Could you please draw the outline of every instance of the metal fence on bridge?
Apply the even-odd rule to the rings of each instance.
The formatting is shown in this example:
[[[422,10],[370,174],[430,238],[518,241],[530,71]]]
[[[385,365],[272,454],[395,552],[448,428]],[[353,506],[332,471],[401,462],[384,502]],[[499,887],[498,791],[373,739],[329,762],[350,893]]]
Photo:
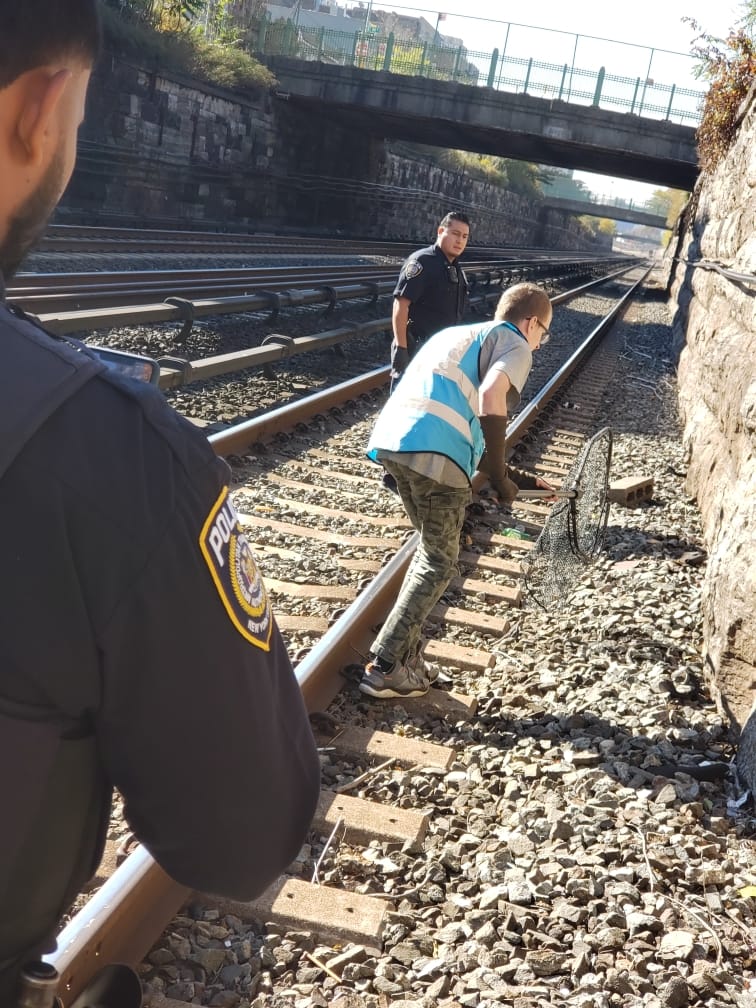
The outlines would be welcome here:
[[[548,99],[586,105],[694,126],[699,125],[704,92],[660,82],[653,79],[610,74],[602,66],[598,71],[582,69],[572,64],[558,64],[507,55],[496,49],[491,52],[477,52],[465,48],[401,39],[393,34],[381,35],[372,30],[349,32],[306,27],[289,20],[265,24],[259,34],[257,51],[261,56],[277,55],[485,87]]]

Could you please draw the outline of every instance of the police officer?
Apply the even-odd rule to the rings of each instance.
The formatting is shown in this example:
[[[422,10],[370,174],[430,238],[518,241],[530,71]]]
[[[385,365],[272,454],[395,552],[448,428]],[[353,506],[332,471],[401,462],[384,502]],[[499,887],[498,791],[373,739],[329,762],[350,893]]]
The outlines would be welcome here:
[[[241,532],[229,494],[229,471],[201,434],[168,407],[155,387],[120,377],[88,351],[49,335],[7,304],[0,284],[0,567],[3,579],[0,639],[0,1004],[11,1004],[22,963],[50,949],[60,916],[93,873],[102,853],[114,787],[121,793],[129,826],[169,875],[186,886],[244,900],[259,894],[295,857],[311,821],[319,786],[319,764],[303,701],[252,553]],[[0,269],[8,278],[49,217],[71,175],[90,71],[98,46],[97,0],[27,0],[0,5]]]
[[[393,337],[391,355],[392,383],[398,381],[418,346],[430,336],[444,328],[455,325],[461,321],[464,313],[468,289],[467,280],[458,259],[466,247],[470,233],[469,219],[461,212],[449,212],[438,225],[436,242],[432,245],[414,252],[403,264],[394,293],[392,316]]]

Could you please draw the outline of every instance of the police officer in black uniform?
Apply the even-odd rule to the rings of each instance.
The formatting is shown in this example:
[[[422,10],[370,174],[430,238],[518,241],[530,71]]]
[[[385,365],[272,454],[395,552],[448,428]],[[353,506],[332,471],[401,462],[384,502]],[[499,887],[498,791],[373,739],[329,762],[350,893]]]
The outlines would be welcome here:
[[[0,1005],[12,1004],[23,962],[53,948],[58,919],[94,872],[103,849],[114,787],[122,794],[129,826],[166,872],[181,884],[244,900],[259,894],[294,858],[308,830],[319,789],[319,764],[304,704],[252,553],[242,534],[229,494],[229,471],[199,432],[169,408],[155,387],[119,376],[87,349],[51,336],[6,303],[0,286],[0,562],[4,586],[0,627]],[[0,269],[8,278],[48,219],[71,174],[90,70],[98,47],[97,0],[27,0],[0,5]]]
[[[469,240],[470,226],[468,217],[458,212],[449,212],[438,225],[436,242],[432,245],[414,252],[403,264],[394,293],[392,316],[393,339],[391,352],[392,382],[399,380],[419,344],[441,329],[458,324],[462,319],[465,309],[468,287],[464,272],[458,261]]]

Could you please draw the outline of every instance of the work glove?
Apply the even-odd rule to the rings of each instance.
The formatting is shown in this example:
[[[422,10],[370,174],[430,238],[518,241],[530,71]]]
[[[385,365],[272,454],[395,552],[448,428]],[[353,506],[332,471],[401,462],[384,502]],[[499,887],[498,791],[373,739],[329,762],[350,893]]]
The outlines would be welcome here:
[[[511,480],[517,485],[518,489],[523,491],[530,490],[535,490],[554,491],[555,487],[550,482],[539,476],[536,476],[524,470],[510,465],[508,468],[508,474]],[[552,501],[557,498],[544,494],[543,499],[547,501]]]
[[[505,475],[501,477],[489,474],[489,480],[491,487],[501,503],[509,505],[516,499],[519,487],[510,479]]]
[[[484,436],[486,450],[479,464],[479,469],[487,474],[493,491],[502,503],[509,504],[515,500],[519,487],[509,478],[507,465],[505,459],[507,417],[486,415],[479,418]]]
[[[402,375],[408,366],[409,360],[409,352],[407,347],[400,346],[392,342],[391,353],[391,379],[396,382]]]
[[[544,484],[540,483],[535,476],[519,468],[509,465],[508,467],[508,475],[511,481],[513,481],[520,490],[533,490],[541,488]]]

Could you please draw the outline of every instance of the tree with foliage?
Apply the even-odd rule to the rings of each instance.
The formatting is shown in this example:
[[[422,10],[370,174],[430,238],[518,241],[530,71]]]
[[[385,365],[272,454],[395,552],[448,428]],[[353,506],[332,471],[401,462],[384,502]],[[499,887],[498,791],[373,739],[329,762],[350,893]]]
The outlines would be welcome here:
[[[543,185],[545,195],[556,198],[590,201],[592,193],[588,186],[581,180],[573,179],[570,169],[550,168],[544,178]]]
[[[153,0],[152,6],[153,10],[153,15],[156,19],[158,24],[177,31],[184,25],[198,20],[204,12],[207,5],[207,0]]]
[[[232,88],[270,88],[275,81],[273,74],[244,50],[244,41],[230,20],[233,6],[240,9],[259,0],[108,0],[103,8],[105,35],[108,43],[115,51],[140,60],[143,65],[167,72],[176,71],[222,87]]]
[[[578,219],[581,224],[593,235],[608,235],[613,237],[617,231],[616,223],[614,220],[587,215],[581,215]]]
[[[108,5],[118,11],[122,16],[168,30],[178,30],[184,25],[200,17],[206,6],[207,0],[107,0]]]
[[[204,14],[196,25],[210,39],[223,45],[244,45],[254,28],[266,15],[266,0],[204,0]]]
[[[599,218],[597,230],[598,233],[613,236],[617,233],[617,226],[616,221],[606,218]]]
[[[710,81],[710,87],[704,99],[702,120],[697,133],[699,160],[703,172],[712,172],[728,151],[737,132],[739,108],[756,75],[756,49],[752,35],[756,19],[756,2],[750,0],[740,26],[731,32],[724,41],[702,32],[692,50],[700,62],[696,69],[697,75]],[[693,19],[683,18],[697,31],[700,27]]]
[[[543,185],[550,175],[538,165],[523,161],[500,158],[499,160],[505,168],[508,181],[507,188],[529,199],[538,200],[543,199]]]
[[[549,175],[542,167],[528,162],[509,159],[497,156],[466,151],[438,148],[415,144],[403,144],[402,148],[405,155],[435,164],[447,170],[466,174],[472,178],[493,184],[533,200],[540,200],[543,196],[542,186]]]
[[[673,227],[687,201],[688,195],[685,191],[671,189],[655,190],[651,197],[645,202],[644,209],[653,214],[664,217],[668,229]]]

